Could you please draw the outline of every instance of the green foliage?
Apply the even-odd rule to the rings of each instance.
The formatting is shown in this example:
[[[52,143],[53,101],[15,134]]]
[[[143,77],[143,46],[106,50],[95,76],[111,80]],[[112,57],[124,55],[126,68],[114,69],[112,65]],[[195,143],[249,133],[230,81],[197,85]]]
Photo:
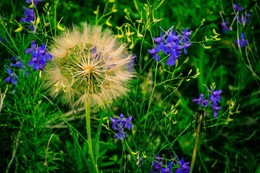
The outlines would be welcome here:
[[[236,14],[232,6],[233,1],[206,0],[178,1],[152,0],[135,0],[127,2],[121,0],[83,1],[52,1],[44,0],[34,7],[36,17],[33,25],[37,28],[33,31],[19,21],[23,16],[23,8],[31,5],[21,1],[12,0],[0,2],[1,11],[0,16],[0,35],[3,39],[0,43],[0,80],[0,139],[2,148],[0,152],[0,172],[90,172],[94,170],[93,161],[97,164],[99,172],[150,172],[156,156],[160,156],[173,163],[172,173],[178,168],[178,160],[184,157],[185,161],[192,162],[193,172],[259,172],[260,154],[259,141],[260,73],[259,52],[257,48],[259,43],[259,4],[255,1],[241,1],[237,3],[245,9],[240,13],[250,12],[250,19],[246,25],[241,25],[233,19]],[[38,45],[45,44],[50,49],[55,37],[84,22],[93,25],[101,25],[105,28],[110,28],[116,37],[130,49],[136,56],[134,68],[136,76],[131,82],[129,94],[118,102],[113,102],[108,110],[104,110],[97,107],[91,107],[90,117],[91,121],[90,129],[86,131],[85,108],[72,109],[66,106],[60,105],[58,101],[49,97],[43,87],[43,80],[44,71],[34,70],[27,64],[32,57],[24,51],[31,46],[31,41],[35,40]],[[172,67],[165,64],[169,56],[161,53],[161,61],[155,61],[147,50],[152,49],[156,44],[153,38],[157,38],[172,26],[174,26],[174,31],[181,33],[186,27],[193,31],[191,37],[192,44],[188,50],[188,54],[181,56]],[[198,98],[200,92],[209,97],[210,90],[222,89],[221,109],[215,119],[212,111],[203,110],[206,116],[200,119],[202,108],[192,102],[192,98]],[[112,137],[117,134],[112,127],[110,117],[118,117],[122,113],[127,117],[132,116],[133,129],[126,131],[127,137],[122,140]],[[13,70],[19,79],[17,85],[6,83],[7,73],[12,56],[20,59],[25,65],[27,75],[18,69]],[[249,43],[246,47],[238,46],[235,42],[240,36],[242,31]],[[221,27],[221,22],[228,20],[232,30],[224,33]],[[92,137],[92,148],[89,144],[89,133]],[[196,145],[196,154],[193,153]],[[93,149],[93,158],[90,156]]]

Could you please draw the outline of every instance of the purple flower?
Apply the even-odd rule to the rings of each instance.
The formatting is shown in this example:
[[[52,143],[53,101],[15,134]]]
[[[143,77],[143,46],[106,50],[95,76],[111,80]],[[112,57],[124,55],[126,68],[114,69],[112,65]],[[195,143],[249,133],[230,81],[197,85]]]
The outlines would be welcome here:
[[[119,118],[114,118],[110,117],[110,118],[112,125],[112,129],[114,130],[118,130],[118,133],[114,136],[120,139],[122,139],[126,137],[128,135],[124,132],[124,128],[128,129],[129,131],[132,127],[132,122],[131,124],[132,116],[128,117],[129,118],[124,118],[124,115],[122,114],[120,114],[120,118],[118,119]]]
[[[234,7],[235,12],[239,12],[243,10],[243,8],[236,4],[233,4],[233,9]]]
[[[191,168],[187,165],[191,162],[184,162],[184,159],[183,158],[178,162],[180,166],[181,167],[177,169],[175,173],[189,173],[190,169]]]
[[[182,45],[184,52],[184,54],[187,54],[187,49],[186,48],[190,47],[191,43],[189,38],[192,32],[193,31],[188,31],[187,27],[186,30],[185,28],[182,34],[182,37],[180,41],[181,46]]]
[[[246,25],[249,20],[250,16],[250,14],[246,12],[243,14],[238,14],[238,16],[234,19],[237,19],[238,22],[244,26]],[[244,9],[236,4],[233,4],[233,9],[234,7],[235,12],[240,12]]]
[[[131,124],[132,116],[131,116],[127,118],[126,117],[125,122],[126,122],[125,126],[129,131],[132,127],[132,122]]]
[[[50,55],[46,50],[46,48],[45,44],[41,44],[43,45],[37,47],[37,46],[35,42],[36,41],[32,41],[31,43],[31,47],[27,49],[26,49],[25,53],[27,54],[31,54],[32,56],[31,60],[28,62],[28,66],[32,66],[34,70],[44,70],[45,67],[47,62],[52,59],[51,53]]]
[[[213,117],[216,118],[217,116],[217,114],[221,107],[217,106],[218,105],[211,104],[210,106],[212,107],[213,111]]]
[[[198,105],[202,105],[203,107],[207,107],[208,104],[208,100],[206,99],[204,99],[204,94],[200,94],[200,97],[198,98],[194,98],[192,101]]]
[[[35,42],[36,41],[32,41],[31,43],[31,47],[26,49],[25,52],[27,54],[34,52],[36,50],[37,46]]]
[[[174,163],[170,162],[167,166],[167,168],[163,168],[161,169],[161,173],[173,173],[171,172],[172,164]]]
[[[26,3],[33,3],[35,7],[36,6],[37,6],[38,3],[42,1],[43,0],[26,0]]]
[[[240,36],[240,38],[235,41],[236,44],[241,47],[246,47],[248,43],[248,42],[244,37],[244,33],[241,33]]]
[[[28,66],[32,66],[34,70],[43,70],[44,69],[46,65],[44,61],[42,61],[40,57],[37,56],[37,54],[33,53],[31,60],[28,62]]]
[[[172,66],[175,64],[176,60],[180,57],[182,50],[184,50],[184,54],[187,54],[187,52],[186,48],[190,47],[191,43],[189,38],[192,32],[193,31],[188,31],[187,27],[182,33],[183,34],[175,34],[177,33],[172,30],[174,28],[172,27],[167,31],[166,31],[164,35],[160,34],[160,37],[154,38],[154,41],[156,45],[153,49],[149,49],[148,51],[153,57],[156,61],[160,61],[160,58],[159,54],[161,51],[164,55],[168,55],[169,57],[166,62],[167,65]]]
[[[152,49],[148,50],[148,51],[153,57],[157,62],[160,61],[160,58],[158,54],[160,51],[164,51],[165,50],[164,45],[165,44],[161,43]]]
[[[211,103],[213,103],[215,106],[219,101],[220,103],[221,97],[221,95],[220,95],[222,92],[222,90],[215,90],[213,91],[212,92],[210,97]]]
[[[133,55],[131,58],[131,62],[129,62],[127,66],[128,66],[128,70],[131,71],[133,71],[133,68],[135,64],[136,55]]]
[[[211,103],[210,105],[213,110],[213,117],[217,117],[217,114],[221,107],[219,106],[218,105],[218,104],[221,100],[221,96],[222,90],[216,90],[212,91],[210,98]]]
[[[154,38],[154,42],[157,44],[159,44],[164,40],[164,36],[162,36],[162,33],[160,33],[160,37]]]
[[[157,156],[156,158],[155,156],[155,161],[153,162],[153,166],[151,171],[148,173],[159,173],[162,168],[163,161],[162,163],[163,158],[159,156]]]
[[[12,57],[11,56],[11,60],[10,67],[16,67],[21,69],[25,67],[24,63],[20,60],[16,59],[18,58]]]
[[[209,104],[213,111],[213,117],[217,117],[217,115],[218,111],[222,108],[217,104],[221,102],[221,96],[222,90],[213,90],[212,92],[211,90],[211,95],[207,98],[205,100],[204,95],[205,94],[200,94],[200,97],[199,98],[195,98],[191,101],[193,102],[204,107],[207,107]]]
[[[227,20],[226,22],[222,22],[221,24],[222,30],[225,34],[226,31],[230,31],[230,28],[227,26],[228,22]]]
[[[250,14],[246,12],[245,13],[244,15],[242,14],[238,16],[238,22],[242,24],[243,26],[246,25],[249,20],[250,16]]]
[[[175,32],[170,30],[168,35],[167,36],[166,43],[169,43],[178,42],[180,38],[180,35],[176,35],[176,33]]]
[[[46,45],[42,43],[42,45],[37,48],[39,49],[36,49],[36,54],[41,57],[41,60],[46,63],[48,61],[52,59],[51,53],[50,55],[46,50]]]
[[[10,82],[14,85],[16,85],[18,81],[18,78],[15,73],[13,73],[11,69],[7,68],[6,67],[7,72],[9,75],[5,80],[5,82],[9,83]]]
[[[165,167],[163,161],[164,159],[162,157],[158,156],[156,157],[155,158],[155,162],[154,160],[152,170],[149,171],[149,173],[172,173],[171,171],[173,163],[174,162],[170,162],[167,166],[168,167]]]
[[[25,23],[30,23],[34,21],[35,19],[34,9],[26,8],[24,11],[24,17],[20,19],[20,22]]]

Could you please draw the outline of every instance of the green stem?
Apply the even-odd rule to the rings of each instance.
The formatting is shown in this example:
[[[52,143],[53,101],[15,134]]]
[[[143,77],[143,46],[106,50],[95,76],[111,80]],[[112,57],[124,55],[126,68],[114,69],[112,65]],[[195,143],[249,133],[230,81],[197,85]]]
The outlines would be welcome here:
[[[199,121],[198,124],[198,125],[196,129],[196,135],[194,147],[192,158],[191,164],[190,171],[189,173],[192,173],[193,171],[193,169],[195,164],[197,153],[199,141],[200,133],[201,125],[203,118],[203,116],[205,115],[201,114],[198,121]]]
[[[92,140],[91,135],[91,126],[90,111],[90,104],[88,103],[85,104],[85,108],[86,124],[87,136],[87,140],[89,152],[91,159],[92,164],[94,168],[95,169],[91,171],[95,171],[95,173],[98,173],[98,169],[97,165],[93,152]]]
[[[157,85],[156,81],[158,66],[158,64],[160,63],[156,62],[155,72],[154,75],[153,86],[150,97],[147,110],[146,114],[143,119],[145,120],[144,126],[144,130],[146,127],[146,123],[148,118],[151,105],[152,101],[153,101],[153,97],[155,90],[155,89]]]
[[[8,35],[9,39],[17,52],[19,52],[19,50],[17,46],[16,47],[16,43],[10,33],[7,29],[5,25],[3,20],[2,20],[0,16],[0,21],[2,26],[3,26],[4,29],[6,34]],[[10,49],[13,54],[14,54],[12,50],[10,48],[9,51]],[[16,53],[15,55],[17,55]]]
[[[54,26],[54,35],[56,38],[56,32],[57,28],[56,24],[57,26],[57,7],[59,0],[55,0],[54,3],[54,18],[53,22]]]

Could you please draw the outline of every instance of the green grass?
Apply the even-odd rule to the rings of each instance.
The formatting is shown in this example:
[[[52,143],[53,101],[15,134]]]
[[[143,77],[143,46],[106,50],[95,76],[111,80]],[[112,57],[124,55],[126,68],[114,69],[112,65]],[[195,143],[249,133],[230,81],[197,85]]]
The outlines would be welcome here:
[[[224,33],[221,28],[222,19],[232,21],[235,14],[232,6],[233,2],[216,0],[204,1],[179,1],[135,0],[127,2],[121,0],[110,2],[106,0],[98,1],[52,1],[44,0],[37,5],[37,12],[40,20],[35,33],[28,32],[26,25],[22,24],[23,30],[19,32],[14,32],[19,26],[19,21],[23,16],[23,8],[31,5],[22,1],[12,0],[0,2],[1,11],[0,16],[0,35],[4,40],[0,45],[0,102],[0,139],[1,143],[0,160],[0,172],[94,172],[93,162],[97,163],[99,172],[149,172],[152,168],[155,157],[159,155],[164,158],[167,163],[173,161],[172,172],[176,172],[178,159],[184,158],[185,162],[191,162],[194,157],[193,151],[198,131],[199,136],[193,172],[202,172],[209,173],[213,172],[228,173],[259,172],[260,168],[259,125],[260,90],[259,35],[259,4],[255,1],[249,1],[242,0],[237,3],[250,13],[250,18],[247,24],[243,26],[234,22],[231,32]],[[60,27],[69,30],[74,26],[78,26],[85,22],[91,25],[101,25],[112,30],[122,43],[126,43],[130,51],[137,56],[134,68],[136,77],[131,80],[128,95],[116,102],[112,102],[107,110],[96,107],[90,107],[90,114],[91,124],[90,129],[86,130],[85,112],[83,107],[73,109],[68,106],[61,105],[59,99],[53,99],[47,94],[43,80],[44,72],[33,70],[27,63],[32,57],[24,51],[30,47],[32,39],[36,41],[39,46],[43,43],[47,45],[47,49],[51,48],[54,38],[64,32]],[[155,44],[153,38],[160,36],[160,32],[166,31],[173,25],[175,31],[181,32],[186,28],[193,31],[191,38],[191,45],[186,56],[182,53],[176,65],[170,66],[166,65],[167,56],[161,55],[161,62],[156,62],[148,52]],[[208,88],[214,83],[222,92],[221,109],[215,119],[210,111],[201,123],[194,116],[201,108],[191,101],[202,93],[208,95]],[[122,141],[113,137],[116,132],[112,129],[110,117],[118,117],[122,113],[127,117],[132,116],[133,129],[124,131],[128,134]],[[6,82],[7,72],[12,56],[19,57],[30,74],[25,76],[21,70],[12,70],[20,77],[16,86]],[[236,46],[235,41],[241,32],[245,34],[248,44],[245,48]],[[89,132],[91,132],[94,162],[89,153]],[[199,133],[198,124],[202,125]]]

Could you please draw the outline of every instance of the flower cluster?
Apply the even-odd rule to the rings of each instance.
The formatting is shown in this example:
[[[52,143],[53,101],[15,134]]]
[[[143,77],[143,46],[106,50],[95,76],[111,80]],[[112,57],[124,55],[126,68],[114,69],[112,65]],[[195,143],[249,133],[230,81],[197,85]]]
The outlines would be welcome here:
[[[158,156],[155,159],[154,163],[153,161],[153,166],[151,171],[148,173],[173,173],[172,170],[173,162],[167,163],[169,164],[164,164],[164,159],[162,157]],[[190,169],[191,168],[187,165],[191,162],[184,162],[184,161],[183,157],[181,160],[177,162],[178,168],[179,169],[175,170],[175,173],[189,173]],[[164,167],[163,165],[168,165]]]
[[[198,105],[201,105],[203,107],[207,107],[209,104],[210,106],[213,110],[213,116],[216,117],[217,117],[217,114],[221,107],[217,104],[221,101],[221,96],[222,90],[214,90],[210,93],[212,94],[207,98],[204,98],[204,94],[200,94],[200,97],[198,98],[194,98],[192,101]]]
[[[25,50],[26,55],[27,54],[31,54],[32,56],[31,60],[28,62],[28,66],[33,66],[31,67],[35,70],[44,70],[45,67],[47,62],[52,59],[52,55],[47,52],[45,44],[40,45],[42,46],[37,46],[34,40],[31,43],[31,47]],[[10,83],[11,83],[14,85],[16,85],[18,81],[18,76],[15,72],[15,71],[20,70],[22,70],[24,76],[28,74],[30,74],[29,73],[24,64],[20,59],[20,57],[16,58],[15,57],[11,57],[10,67],[5,69],[7,70],[8,76],[5,80],[5,82]]]
[[[233,21],[236,21],[244,27],[248,22],[250,17],[250,15],[246,10],[243,14],[242,11],[244,10],[243,7],[242,7],[237,4],[233,4],[233,7],[235,14],[234,18],[233,16]],[[241,33],[239,38],[236,41],[235,39],[235,44],[236,44],[240,47],[246,47],[248,43],[246,39],[245,38],[244,33]],[[232,26],[228,26],[229,24],[228,20],[221,22],[221,26],[224,33],[231,31]]]
[[[28,62],[28,66],[33,66],[31,67],[35,70],[44,70],[45,67],[47,62],[48,61],[52,59],[52,55],[50,54],[46,51],[46,47],[44,43],[43,42],[41,46],[37,46],[35,42],[36,41],[32,41],[31,43],[31,47],[27,49],[26,49],[25,53],[27,54],[31,54],[32,56],[31,60]]]
[[[29,24],[33,22],[34,22],[35,18],[35,16],[34,9],[26,8],[24,11],[24,17],[20,19],[20,22],[25,23],[29,23]]]
[[[243,9],[243,7],[241,7],[237,4],[233,4],[234,11],[238,14],[235,16],[235,20],[236,18],[238,22],[244,26],[246,25],[249,20],[250,16],[250,14],[246,12],[243,14],[241,12]]]
[[[117,135],[116,133],[114,137],[116,137],[120,139],[122,139],[126,137],[127,135],[124,131],[123,129],[125,128],[129,130],[132,128],[132,122],[131,124],[132,116],[128,117],[129,118],[124,118],[124,115],[122,114],[120,114],[120,118],[118,119],[119,118],[114,118],[110,117],[110,119],[112,123],[112,129],[114,130],[118,130]]]
[[[148,50],[148,51],[153,57],[156,61],[160,61],[160,57],[158,53],[163,52],[164,55],[168,55],[169,57],[167,60],[166,64],[170,66],[174,65],[176,61],[180,56],[182,52],[183,49],[185,55],[186,53],[187,55],[187,48],[191,46],[190,38],[189,38],[192,32],[193,31],[188,31],[187,27],[181,34],[179,34],[174,31],[172,26],[168,31],[166,31],[164,35],[160,34],[160,37],[156,38],[154,38],[154,43],[155,41],[156,45],[153,49]]]
[[[163,158],[159,156],[158,155],[155,159],[154,163],[153,161],[153,166],[151,171],[148,173],[172,173],[171,171],[173,162],[170,162],[165,169],[163,166]]]
[[[28,30],[33,31],[37,30],[36,29],[35,24],[36,22],[35,11],[34,11],[36,7],[38,3],[42,1],[43,0],[26,0],[26,3],[30,3],[31,4],[29,8],[25,8],[24,13],[24,18],[23,16],[20,20],[20,22],[25,24],[28,25]],[[34,6],[35,8],[33,8]]]
[[[11,56],[10,68],[6,68],[6,70],[9,76],[5,79],[5,82],[10,83],[11,81],[12,85],[16,85],[18,81],[18,75],[15,75],[17,74],[13,71],[17,70],[21,70],[22,69],[24,73],[25,76],[28,73],[25,70],[25,66],[23,62],[21,61],[19,57],[18,58],[12,57]]]

